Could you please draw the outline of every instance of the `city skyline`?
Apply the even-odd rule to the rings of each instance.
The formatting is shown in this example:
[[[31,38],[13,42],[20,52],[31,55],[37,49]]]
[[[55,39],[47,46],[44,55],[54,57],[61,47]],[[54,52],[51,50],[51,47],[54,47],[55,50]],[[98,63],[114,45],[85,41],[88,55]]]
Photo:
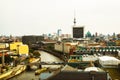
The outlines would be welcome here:
[[[81,26],[85,26],[85,34],[88,30],[89,31],[93,34],[95,34],[95,32],[101,33],[106,35],[108,34],[119,33],[120,19],[120,15],[119,17],[120,11],[120,1],[118,0],[0,0],[0,35],[36,35],[53,33],[57,33],[57,30],[60,29],[63,31],[61,32],[67,34],[65,33],[71,34],[74,19],[76,16],[76,25]],[[75,16],[74,15],[74,10],[75,12]]]

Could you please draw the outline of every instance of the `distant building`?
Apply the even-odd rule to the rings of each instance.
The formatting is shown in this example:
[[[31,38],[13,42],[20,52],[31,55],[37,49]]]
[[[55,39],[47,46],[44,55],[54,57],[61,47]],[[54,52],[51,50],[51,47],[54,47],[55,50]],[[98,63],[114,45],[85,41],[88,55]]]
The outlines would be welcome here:
[[[61,38],[71,38],[71,34],[63,34],[62,33]]]
[[[73,38],[84,38],[84,27],[73,27]]]
[[[97,31],[95,34],[95,37],[99,36],[98,35]]]
[[[88,38],[91,38],[91,34],[89,30],[86,34],[87,39]]]
[[[76,26],[76,22],[77,24],[76,19],[76,15],[74,10],[74,19],[73,23],[74,23],[72,31],[73,38],[84,38],[84,26]]]
[[[27,44],[30,45],[34,43],[39,42],[44,40],[44,37],[42,36],[35,36],[32,35],[28,36],[22,36],[22,40],[23,44]]]
[[[62,30],[60,29],[58,29],[57,34],[59,36],[61,36],[62,32]]]

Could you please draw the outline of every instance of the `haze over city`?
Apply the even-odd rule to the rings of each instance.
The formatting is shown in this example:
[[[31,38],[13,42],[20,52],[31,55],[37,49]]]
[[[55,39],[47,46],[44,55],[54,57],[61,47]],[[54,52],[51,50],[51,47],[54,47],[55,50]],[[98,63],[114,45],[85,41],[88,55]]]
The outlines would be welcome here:
[[[108,34],[119,33],[120,21],[120,1],[118,0],[0,0],[0,35],[39,35],[45,33],[56,33],[58,29],[62,29],[62,33],[66,33],[71,34],[71,30],[73,25],[74,16],[74,12],[75,10],[76,23],[77,21],[76,25],[81,26],[85,26],[85,32],[89,31],[94,34],[96,32],[104,34]]]

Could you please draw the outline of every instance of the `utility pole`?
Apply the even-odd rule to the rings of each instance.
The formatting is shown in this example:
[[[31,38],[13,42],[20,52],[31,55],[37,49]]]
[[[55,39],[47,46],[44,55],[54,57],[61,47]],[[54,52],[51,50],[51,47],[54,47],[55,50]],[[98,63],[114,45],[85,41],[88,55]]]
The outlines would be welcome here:
[[[2,51],[2,67],[6,65],[5,64],[4,61],[5,63],[4,51],[3,49]]]
[[[4,47],[2,49],[2,67],[6,66],[5,65],[5,54],[6,44],[4,44]]]

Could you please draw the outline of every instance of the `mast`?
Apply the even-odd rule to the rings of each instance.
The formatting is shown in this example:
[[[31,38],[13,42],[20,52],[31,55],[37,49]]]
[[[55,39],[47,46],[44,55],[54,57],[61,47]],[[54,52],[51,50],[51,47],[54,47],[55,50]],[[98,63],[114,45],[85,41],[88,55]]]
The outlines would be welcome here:
[[[76,14],[74,9],[74,20],[73,24],[74,22],[74,28],[76,25]]]

